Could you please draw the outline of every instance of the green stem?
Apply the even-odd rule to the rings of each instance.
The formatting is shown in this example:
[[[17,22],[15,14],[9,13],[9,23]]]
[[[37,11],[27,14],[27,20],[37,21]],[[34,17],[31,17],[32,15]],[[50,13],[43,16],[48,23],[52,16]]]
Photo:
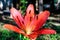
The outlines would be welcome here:
[[[25,35],[23,39],[24,40],[29,40],[29,37],[28,39]]]
[[[20,37],[20,40],[29,40],[29,38],[27,38],[27,37],[22,35],[21,33],[19,37]]]
[[[22,36],[21,33],[19,37],[20,39],[21,40],[22,40]]]

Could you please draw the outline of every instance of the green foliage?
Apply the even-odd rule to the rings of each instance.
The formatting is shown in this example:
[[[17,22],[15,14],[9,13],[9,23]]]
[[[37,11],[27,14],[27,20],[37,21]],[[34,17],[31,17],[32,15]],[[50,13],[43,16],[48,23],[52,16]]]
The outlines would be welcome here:
[[[2,31],[0,31],[0,40],[28,40],[30,39],[26,37],[21,34],[16,33],[12,31],[4,30]]]
[[[19,40],[19,34],[12,32],[13,31],[9,32],[8,30],[2,30],[4,31],[0,31],[0,40]]]
[[[46,35],[41,35],[36,39],[39,40],[60,40],[60,34],[49,34],[51,35],[48,34]]]
[[[20,9],[22,10],[22,14],[24,14],[27,6],[27,2],[28,4],[27,0],[20,0],[20,6],[21,4]]]

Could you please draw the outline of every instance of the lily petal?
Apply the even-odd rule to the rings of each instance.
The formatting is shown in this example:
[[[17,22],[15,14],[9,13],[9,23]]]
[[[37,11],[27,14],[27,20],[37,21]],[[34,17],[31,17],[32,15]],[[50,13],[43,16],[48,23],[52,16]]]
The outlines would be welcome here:
[[[34,6],[31,4],[30,4],[27,9],[26,12],[25,18],[24,22],[25,20],[26,30],[27,34],[31,33],[31,28],[30,24],[31,22],[34,18]]]
[[[24,21],[22,16],[20,12],[14,8],[10,8],[12,9],[10,11],[12,16],[14,20],[21,29],[24,29]]]
[[[35,24],[36,26],[35,30],[39,30],[41,28],[48,18],[50,14],[50,12],[49,11],[45,11],[41,13],[39,13],[38,17],[37,15],[37,20]]]
[[[37,23],[37,20],[38,22],[37,17],[39,15],[36,15],[34,19],[32,21],[30,25],[31,31],[34,31],[37,26],[36,27]],[[41,14],[43,13],[42,11]]]
[[[36,39],[38,35],[38,33],[36,32],[31,33],[30,35],[28,35],[30,39]]]
[[[34,17],[34,6],[31,4],[30,4],[27,9],[26,12],[25,18],[25,22],[26,26],[29,25],[30,25],[30,23]]]
[[[36,31],[40,29],[46,21],[48,18],[50,14],[50,12],[48,11],[43,11],[45,12],[41,12],[37,15],[35,17],[31,23],[30,26],[31,28],[32,26],[31,31]]]
[[[39,33],[40,34],[56,34],[56,31],[52,29],[45,28],[45,29],[40,30]]]
[[[25,34],[26,33],[17,27],[10,24],[5,24],[4,27],[15,32],[20,34],[24,34],[25,36]]]

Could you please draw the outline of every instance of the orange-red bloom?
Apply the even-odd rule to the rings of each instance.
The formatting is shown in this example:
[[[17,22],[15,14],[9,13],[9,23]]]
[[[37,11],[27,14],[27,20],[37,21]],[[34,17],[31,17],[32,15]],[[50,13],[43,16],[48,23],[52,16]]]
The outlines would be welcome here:
[[[56,33],[55,30],[49,29],[48,28],[47,29],[41,29],[43,25],[46,21],[47,20],[50,14],[50,12],[49,11],[44,11],[39,13],[38,15],[34,14],[34,6],[31,4],[28,7],[26,11],[26,15],[24,16],[21,15],[21,12],[18,11],[18,10],[15,9],[15,8],[11,8],[10,12],[11,12],[11,14],[13,18],[17,25],[18,25],[18,27],[14,26],[13,25],[7,24],[4,25],[4,27],[5,27],[20,34],[20,33],[26,36],[26,37],[29,37],[31,40],[33,39],[35,40],[37,36],[42,34],[55,34]],[[20,27],[18,28],[18,27]]]

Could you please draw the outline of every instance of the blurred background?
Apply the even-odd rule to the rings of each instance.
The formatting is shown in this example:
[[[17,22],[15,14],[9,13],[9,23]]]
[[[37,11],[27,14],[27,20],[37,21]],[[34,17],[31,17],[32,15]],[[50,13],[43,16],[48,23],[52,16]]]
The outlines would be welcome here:
[[[10,8],[12,8],[13,7],[16,8],[17,10],[22,10],[22,13],[24,15],[26,9],[29,4],[33,4],[34,5],[34,10],[37,15],[39,12],[46,10],[50,11],[50,13],[51,14],[50,17],[48,19],[45,25],[43,26],[43,28],[51,28],[57,31],[57,34],[53,34],[53,35],[42,35],[37,38],[37,40],[60,40],[60,0],[0,0],[0,40],[20,40],[19,38],[20,38],[20,35],[14,32],[11,31],[11,32],[9,30],[3,27],[4,24],[8,23],[8,24],[16,25],[16,23],[13,20],[10,14],[10,11],[9,10],[10,10]],[[23,37],[23,35],[21,37]],[[22,39],[21,40],[22,40]]]

